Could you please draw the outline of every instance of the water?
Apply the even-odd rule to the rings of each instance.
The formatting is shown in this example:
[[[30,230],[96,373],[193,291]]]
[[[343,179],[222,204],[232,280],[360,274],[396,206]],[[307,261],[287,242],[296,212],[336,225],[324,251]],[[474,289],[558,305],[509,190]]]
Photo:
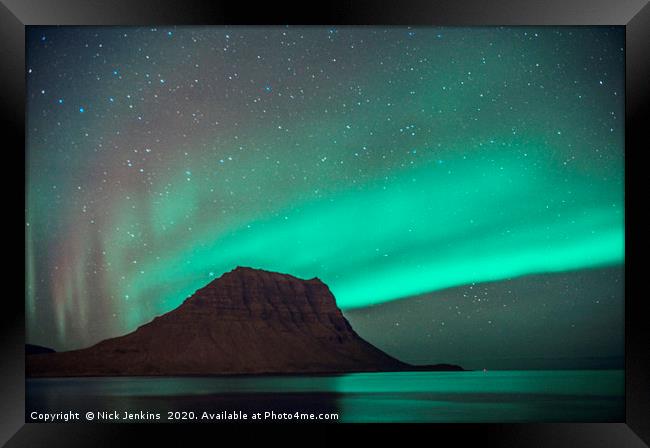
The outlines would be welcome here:
[[[254,413],[275,412],[276,416],[282,413],[337,413],[341,422],[624,422],[624,370],[566,371],[503,371],[363,373],[336,375],[208,377],[127,377],[27,379],[26,417],[28,422],[32,411],[43,413],[73,411],[80,412],[82,421],[86,412],[104,411],[158,413],[162,422],[168,421],[168,411],[194,411],[194,414],[176,414],[181,417],[204,421],[203,412],[212,413],[213,421],[222,411],[246,413],[249,421]]]

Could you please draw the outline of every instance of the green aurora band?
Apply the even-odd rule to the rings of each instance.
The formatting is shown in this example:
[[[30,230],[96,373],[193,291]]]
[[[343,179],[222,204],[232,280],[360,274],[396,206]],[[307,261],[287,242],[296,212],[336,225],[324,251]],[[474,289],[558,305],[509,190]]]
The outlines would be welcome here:
[[[455,160],[401,173],[391,183],[375,182],[358,191],[345,191],[328,198],[296,205],[267,219],[254,220],[219,236],[209,231],[181,244],[174,251],[174,257],[142,266],[151,275],[131,284],[132,295],[144,294],[155,285],[155,279],[164,279],[172,284],[209,272],[218,275],[238,265],[249,265],[310,278],[317,275],[329,284],[342,308],[360,307],[467,283],[499,280],[532,273],[554,272],[616,264],[623,260],[624,238],[620,191],[607,191],[577,177],[571,184],[574,211],[562,206],[547,207],[548,203],[560,203],[567,187],[548,166],[548,161],[531,156],[535,161],[509,162],[505,160],[494,170],[494,160]],[[178,297],[184,297],[206,283],[204,276],[186,288]]]

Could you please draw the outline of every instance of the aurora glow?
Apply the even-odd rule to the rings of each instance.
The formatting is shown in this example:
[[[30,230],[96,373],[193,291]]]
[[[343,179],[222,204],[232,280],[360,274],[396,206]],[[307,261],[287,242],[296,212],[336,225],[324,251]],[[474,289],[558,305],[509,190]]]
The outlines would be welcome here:
[[[238,265],[290,273],[303,278],[319,277],[329,285],[342,309],[351,309],[478,282],[505,280],[520,276],[619,265],[624,261],[623,132],[623,30],[616,28],[292,28],[118,28],[30,27],[28,37],[28,168],[26,236],[28,341],[61,348],[79,347],[127,332],[180,304],[194,290]]]

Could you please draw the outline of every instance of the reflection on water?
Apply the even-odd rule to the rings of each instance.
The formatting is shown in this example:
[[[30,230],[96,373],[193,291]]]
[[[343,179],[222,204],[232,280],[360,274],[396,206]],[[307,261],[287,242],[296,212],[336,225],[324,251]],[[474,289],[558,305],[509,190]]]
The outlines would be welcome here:
[[[27,420],[31,411],[45,412],[72,411],[82,412],[104,410],[143,412],[191,411],[202,412],[242,411],[248,413],[271,411],[277,412],[338,413],[340,422],[441,422],[620,421],[624,421],[624,373],[621,369],[595,371],[511,371],[362,373],[341,375],[205,377],[132,377],[27,379]]]

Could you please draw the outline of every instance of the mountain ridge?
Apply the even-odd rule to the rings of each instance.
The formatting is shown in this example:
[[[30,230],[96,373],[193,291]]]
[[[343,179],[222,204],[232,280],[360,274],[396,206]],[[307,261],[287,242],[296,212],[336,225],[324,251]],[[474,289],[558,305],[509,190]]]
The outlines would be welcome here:
[[[329,287],[318,278],[304,280],[292,275],[239,266],[199,289],[173,310],[155,318],[128,334],[104,340],[87,348],[70,351],[27,356],[27,375],[33,377],[79,376],[149,376],[332,373],[412,370],[413,366],[402,362],[385,353],[363,339],[357,334],[339,309]]]

